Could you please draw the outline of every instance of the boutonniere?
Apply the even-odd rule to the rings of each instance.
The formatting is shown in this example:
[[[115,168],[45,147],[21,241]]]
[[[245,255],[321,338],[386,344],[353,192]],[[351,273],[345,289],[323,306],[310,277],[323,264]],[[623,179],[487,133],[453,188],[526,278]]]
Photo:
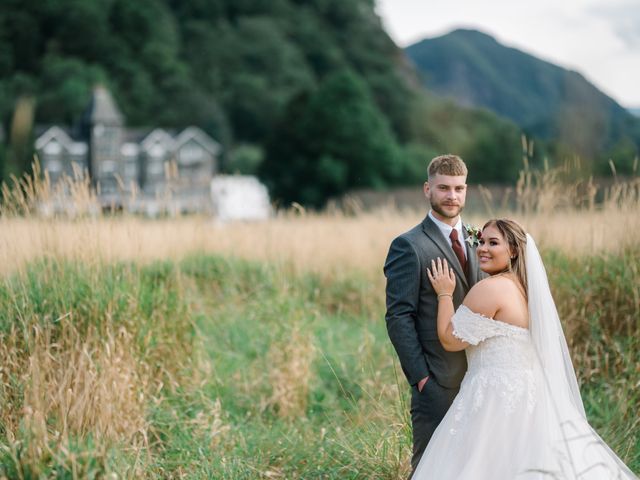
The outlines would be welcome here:
[[[468,224],[463,226],[469,235],[465,240],[469,245],[471,247],[476,247],[479,245],[479,241],[482,236],[481,231],[478,227]]]

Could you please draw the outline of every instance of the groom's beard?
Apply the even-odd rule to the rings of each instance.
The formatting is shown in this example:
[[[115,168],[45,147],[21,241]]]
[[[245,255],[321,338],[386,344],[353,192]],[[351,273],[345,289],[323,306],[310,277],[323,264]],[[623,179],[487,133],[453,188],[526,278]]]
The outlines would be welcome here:
[[[457,204],[449,206],[443,205],[443,203],[439,203],[433,202],[430,198],[431,209],[440,215],[445,218],[454,218],[460,215],[464,208],[464,204]],[[447,207],[446,211],[443,207]]]

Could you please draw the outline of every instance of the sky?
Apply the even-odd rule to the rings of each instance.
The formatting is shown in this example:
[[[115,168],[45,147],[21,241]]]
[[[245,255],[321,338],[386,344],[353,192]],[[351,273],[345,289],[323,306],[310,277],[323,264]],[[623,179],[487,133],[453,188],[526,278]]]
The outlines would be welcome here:
[[[376,0],[376,10],[387,32],[400,47],[405,47],[424,38],[442,35],[456,28],[473,28],[494,36],[500,43],[517,48],[542,59],[579,72],[598,88],[625,107],[640,108],[640,0],[537,0],[529,2],[510,0]]]

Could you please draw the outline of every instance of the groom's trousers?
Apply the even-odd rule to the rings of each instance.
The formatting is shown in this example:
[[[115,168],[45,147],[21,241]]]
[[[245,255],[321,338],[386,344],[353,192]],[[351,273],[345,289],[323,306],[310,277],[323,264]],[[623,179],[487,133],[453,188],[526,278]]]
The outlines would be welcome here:
[[[412,476],[428,443],[437,427],[447,412],[460,388],[447,388],[440,385],[434,379],[430,377],[424,386],[422,391],[418,391],[417,385],[412,387],[411,410],[410,409],[413,431],[413,454],[411,462],[412,470],[411,474]]]

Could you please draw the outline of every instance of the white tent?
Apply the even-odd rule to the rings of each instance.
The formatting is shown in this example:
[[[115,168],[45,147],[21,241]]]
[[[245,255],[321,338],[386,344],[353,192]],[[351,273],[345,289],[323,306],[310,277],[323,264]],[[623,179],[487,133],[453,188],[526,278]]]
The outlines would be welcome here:
[[[240,220],[245,221],[267,220],[272,214],[272,210],[267,189],[255,176],[229,175],[216,175],[211,182],[211,195],[215,214],[218,220],[224,222]]]

